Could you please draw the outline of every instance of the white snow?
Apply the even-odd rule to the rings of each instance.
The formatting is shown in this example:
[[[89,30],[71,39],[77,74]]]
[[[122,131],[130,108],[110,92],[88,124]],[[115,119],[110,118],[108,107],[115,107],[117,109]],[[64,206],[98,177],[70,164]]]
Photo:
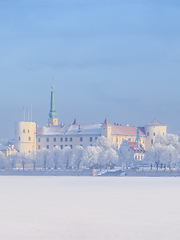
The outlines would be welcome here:
[[[62,239],[77,240],[107,239],[111,240],[118,239],[129,240],[138,239],[146,239],[150,240],[155,239],[161,240],[174,239],[179,239],[180,233],[180,210],[179,206],[180,200],[180,178],[145,178],[111,177],[109,178],[101,177],[15,177],[0,177],[0,187],[1,191],[0,200],[0,239],[7,240],[11,239],[26,240],[45,240]]]

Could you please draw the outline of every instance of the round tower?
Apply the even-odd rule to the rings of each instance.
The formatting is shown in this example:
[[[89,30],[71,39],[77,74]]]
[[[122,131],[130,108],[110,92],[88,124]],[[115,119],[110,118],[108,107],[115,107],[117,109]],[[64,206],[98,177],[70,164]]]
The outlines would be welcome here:
[[[32,150],[36,150],[36,123],[34,122],[27,122],[24,121],[20,122],[16,122],[14,123],[15,137],[14,136],[15,145],[14,143],[15,149],[17,149],[19,153],[20,152],[30,153]]]
[[[168,127],[155,119],[153,121],[148,124],[144,126],[145,130],[146,138],[145,150],[148,150],[154,142],[155,141],[155,137],[159,134],[164,135],[166,134],[166,129]]]

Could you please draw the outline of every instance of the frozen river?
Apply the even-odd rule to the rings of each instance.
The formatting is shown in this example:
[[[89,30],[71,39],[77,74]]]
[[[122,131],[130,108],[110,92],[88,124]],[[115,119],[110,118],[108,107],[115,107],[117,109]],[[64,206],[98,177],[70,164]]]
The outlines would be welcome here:
[[[70,239],[93,239],[107,239],[112,240],[116,239],[143,240],[148,239],[152,240],[180,239],[180,178],[158,178],[128,177],[120,178],[110,177],[108,178],[102,177],[20,177],[16,176],[6,177],[0,176],[0,239],[37,240]]]

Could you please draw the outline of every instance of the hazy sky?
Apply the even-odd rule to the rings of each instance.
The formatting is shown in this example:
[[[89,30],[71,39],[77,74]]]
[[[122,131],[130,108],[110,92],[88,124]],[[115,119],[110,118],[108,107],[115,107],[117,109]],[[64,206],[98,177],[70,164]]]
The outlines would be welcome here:
[[[125,125],[142,126],[150,122],[155,118],[168,126],[168,132],[180,135],[180,44],[180,1],[174,0],[66,0],[0,0],[0,77],[1,81],[0,108],[1,113],[0,122],[0,138],[12,139],[14,135],[14,121],[23,121],[23,106],[33,106],[33,119],[39,126],[46,125],[50,106],[50,96],[52,77],[54,77],[56,108],[57,115],[60,123],[71,123],[75,117],[79,123],[102,123],[106,116],[111,124],[115,122]]]

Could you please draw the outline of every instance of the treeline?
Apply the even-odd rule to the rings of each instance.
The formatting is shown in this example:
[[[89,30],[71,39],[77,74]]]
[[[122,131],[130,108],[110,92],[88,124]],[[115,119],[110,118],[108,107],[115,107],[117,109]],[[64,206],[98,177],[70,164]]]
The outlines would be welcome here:
[[[50,151],[46,149],[38,150],[32,152],[28,155],[24,153],[19,153],[11,155],[5,158],[3,153],[0,151],[0,168],[3,169],[4,168],[13,169],[17,167],[23,169],[27,167],[36,170],[37,168],[44,169],[52,168],[55,169],[62,169],[66,170],[71,169],[97,168],[100,169],[117,166],[117,167],[130,168],[136,165],[148,165],[152,169],[153,167],[160,168],[171,168],[180,167],[180,143],[177,135],[169,134],[164,135],[158,135],[155,140],[155,142],[148,151],[146,151],[143,161],[134,161],[134,153],[129,147],[128,143],[119,149],[117,149],[117,146],[112,139],[108,139],[102,136],[97,139],[95,146],[88,146],[86,149],[81,146],[76,146],[73,150],[68,146],[63,149],[56,147],[50,152]]]
[[[24,153],[19,153],[9,156],[5,158],[1,152],[0,157],[0,162],[1,168],[8,168],[14,169],[18,165],[24,170],[25,167],[30,166],[35,170],[36,168],[49,169],[47,168],[59,169],[57,168],[64,169],[72,169],[95,168],[104,168],[116,165],[118,165],[118,156],[116,146],[113,141],[104,137],[99,137],[96,142],[96,146],[88,146],[86,149],[81,146],[76,146],[73,150],[68,146],[62,149],[56,146],[51,152],[47,149],[33,151],[28,155]]]

